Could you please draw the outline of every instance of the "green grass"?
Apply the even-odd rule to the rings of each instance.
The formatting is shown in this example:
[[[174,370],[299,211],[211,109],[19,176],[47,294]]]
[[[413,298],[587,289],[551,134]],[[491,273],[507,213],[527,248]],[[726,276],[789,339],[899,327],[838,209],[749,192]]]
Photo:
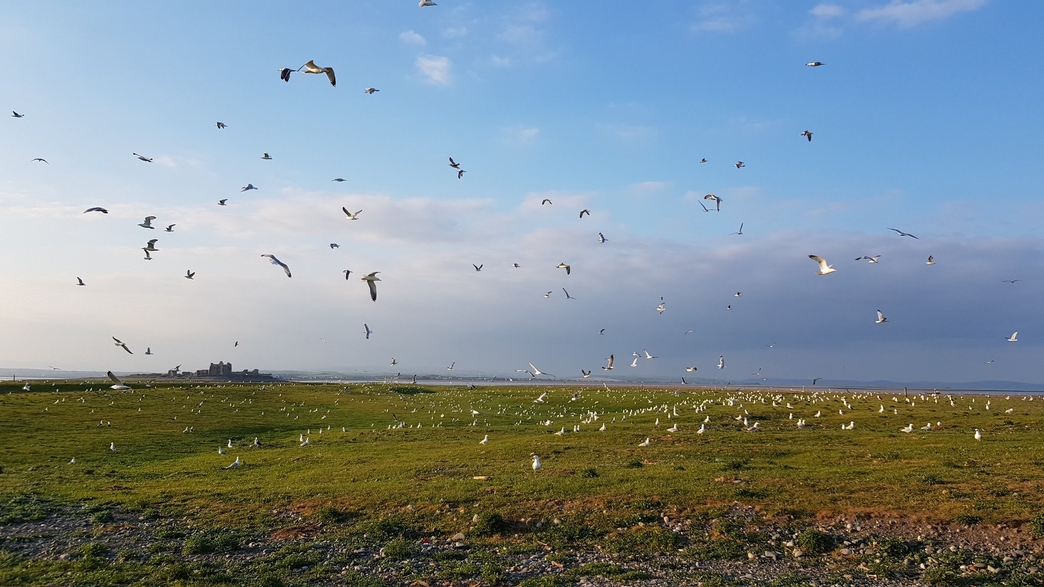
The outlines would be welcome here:
[[[1044,401],[1005,398],[976,396],[908,398],[897,395],[778,394],[767,392],[582,388],[579,400],[570,401],[576,388],[510,387],[478,389],[357,384],[350,387],[316,384],[135,386],[134,393],[113,392],[94,383],[37,384],[27,393],[14,383],[0,383],[0,464],[0,524],[40,521],[57,512],[82,512],[98,528],[130,517],[157,521],[155,535],[173,555],[235,554],[247,536],[287,531],[289,536],[333,536],[367,548],[384,549],[390,559],[412,557],[420,538],[465,532],[468,538],[507,548],[505,541],[548,544],[556,548],[597,543],[615,553],[689,552],[727,561],[743,556],[744,531],[727,529],[691,546],[660,524],[663,516],[711,519],[719,505],[740,502],[766,513],[809,518],[835,514],[890,515],[964,524],[1025,522],[1044,535],[1044,471],[1038,449],[1044,442]],[[254,576],[283,581],[316,556],[308,552],[272,552]],[[440,571],[445,579],[504,576],[494,563],[459,562]],[[210,567],[173,562],[163,567],[173,582],[184,574],[223,577]],[[116,556],[100,552],[53,564],[85,566]],[[929,432],[900,433],[904,425],[942,421],[943,427]],[[737,415],[757,420],[761,432],[745,432]],[[159,521],[190,518],[191,526],[163,526]],[[529,454],[541,455],[543,470],[531,470]],[[132,577],[138,561],[125,560],[121,568]],[[18,573],[23,561],[14,560],[4,573]],[[984,431],[981,443],[971,438],[974,427]],[[579,424],[582,432],[552,433]],[[238,455],[243,467],[224,470]],[[310,437],[310,446],[299,447],[300,434]],[[100,583],[99,569],[83,569]],[[393,430],[394,415],[408,425]],[[707,433],[695,434],[708,415]],[[805,430],[794,426],[799,417],[808,421]],[[532,401],[547,389],[547,403]],[[813,540],[813,551],[830,546]],[[854,420],[855,430],[839,429]],[[249,446],[256,436],[264,446]]]

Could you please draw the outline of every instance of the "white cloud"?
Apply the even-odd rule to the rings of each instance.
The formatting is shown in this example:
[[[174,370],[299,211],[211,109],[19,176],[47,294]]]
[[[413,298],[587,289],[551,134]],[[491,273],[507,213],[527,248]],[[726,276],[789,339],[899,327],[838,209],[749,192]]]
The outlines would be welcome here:
[[[901,27],[912,27],[925,22],[944,19],[958,13],[976,10],[986,4],[988,0],[914,0],[908,1],[894,0],[889,4],[874,8],[866,8],[856,14],[856,19],[862,21],[873,21],[896,24]]]
[[[674,182],[664,181],[645,181],[632,184],[628,186],[630,190],[640,195],[646,195],[664,192],[672,186]]]
[[[511,142],[518,143],[532,143],[539,137],[540,129],[536,127],[529,127],[521,125],[504,129],[505,134]]]
[[[810,14],[819,18],[837,18],[843,16],[845,12],[844,8],[833,4],[819,4],[809,11]]]
[[[604,131],[618,138],[626,140],[644,140],[656,137],[659,133],[658,129],[649,126],[639,125],[609,124],[603,124],[598,127]]]
[[[419,34],[412,30],[406,31],[399,34],[399,40],[407,44],[419,46],[423,46],[427,44],[427,42],[422,35]]]
[[[747,29],[757,21],[753,12],[749,10],[746,2],[732,3],[708,4],[703,6],[698,10],[699,20],[692,25],[691,29],[696,32],[703,32],[725,34],[731,34]]]
[[[418,69],[431,83],[439,85],[449,85],[451,81],[451,68],[452,64],[449,58],[444,56],[421,55],[416,58],[416,65]]]
[[[462,26],[460,27],[454,27],[443,29],[442,33],[445,38],[457,38],[462,37],[467,35],[469,31],[468,31],[467,27]]]

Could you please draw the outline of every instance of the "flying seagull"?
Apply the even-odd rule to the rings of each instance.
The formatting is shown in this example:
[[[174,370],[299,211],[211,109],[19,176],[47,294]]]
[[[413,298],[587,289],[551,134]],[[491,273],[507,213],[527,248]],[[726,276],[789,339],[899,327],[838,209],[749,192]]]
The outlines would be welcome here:
[[[518,268],[522,267],[516,262],[517,263],[512,263],[512,267],[517,269]]]
[[[108,210],[102,207],[91,207],[84,211],[83,214],[89,213],[92,212],[100,212],[104,214],[108,214]]]
[[[372,334],[372,330],[368,327],[368,324],[364,323],[364,331],[365,337],[368,341],[370,337],[370,334]]]
[[[607,242],[608,238],[607,240],[601,232],[599,232],[599,241],[600,243],[604,243]]]
[[[926,262],[927,265],[933,265],[935,264],[934,257],[931,255],[930,254]]]
[[[111,371],[107,371],[107,376],[115,383],[109,388],[116,390],[130,390],[131,388],[123,383],[123,382],[114,375]],[[114,448],[111,450],[115,450]]]
[[[264,152],[261,158],[261,159],[266,160],[271,160],[274,159],[270,156],[268,152]]]
[[[1017,279],[1014,279],[1012,280],[1002,280],[1003,283],[1008,283],[1013,284],[1021,280]]]
[[[24,114],[21,114],[15,111],[12,111],[12,117],[19,118],[21,118],[25,116]]]
[[[452,157],[449,157],[449,166],[452,168],[459,170],[460,168],[460,164],[454,161]]]
[[[147,244],[144,250],[151,252],[158,252],[159,250],[155,248],[155,243],[158,242],[158,239],[150,239]]]
[[[553,377],[553,375],[549,373],[543,372],[542,372],[538,369],[530,362],[528,363],[532,370],[532,374],[535,376],[544,375],[548,375]]]
[[[185,276],[186,279],[188,279],[192,280],[196,273],[190,270],[187,270],[187,272]]]
[[[805,130],[799,135],[807,138],[809,142],[811,142],[813,133],[809,130]]]
[[[733,233],[731,234],[738,235],[743,235],[743,229],[744,223],[741,223],[738,232]]]
[[[904,232],[894,228],[889,228],[889,230],[892,230],[896,232],[900,237],[906,236],[920,240],[915,235],[907,233]]]
[[[150,223],[157,218],[154,216],[146,216],[143,223],[139,223],[138,226],[148,229],[154,229],[155,227]]]
[[[33,159],[32,158],[31,162],[43,162],[49,165],[49,163],[46,159],[38,157]]]
[[[221,206],[227,206],[227,198],[219,200],[218,205]]]
[[[638,362],[640,357],[637,353],[633,353],[633,360],[631,364],[629,365],[632,367],[637,367]]]
[[[819,270],[816,275],[825,275],[837,271],[836,269],[829,265],[825,259],[820,257],[816,255],[809,255],[809,258],[813,260],[819,264]]]
[[[746,166],[744,162],[740,161],[736,161],[738,162],[733,165],[738,169]]]
[[[1009,342],[1017,342],[1018,331],[1016,329],[1011,336],[1005,339]]]
[[[227,127],[228,126],[224,123],[219,121],[215,123],[215,126],[219,129],[223,129]]]
[[[565,288],[562,288],[565,293],[566,297],[566,299],[570,299],[574,300],[577,298],[572,297]]]
[[[700,158],[702,159],[698,162],[700,163],[702,163],[700,164],[708,162],[706,158]]]
[[[352,271],[350,269],[346,269],[342,271],[345,275],[345,279],[348,280],[350,275]]]
[[[284,263],[277,259],[274,255],[270,254],[263,254],[260,256],[269,258],[271,263],[282,267],[288,278],[292,277],[291,272],[288,266]]]
[[[602,367],[603,370],[612,370],[614,367],[614,355],[611,354],[609,358],[607,360],[607,365]]]
[[[720,370],[725,368],[725,363],[723,355],[721,355],[720,357],[719,355],[718,369]]]
[[[558,268],[565,269],[565,270],[568,276],[571,272],[571,266],[564,263],[565,262],[561,262],[555,267]]]
[[[481,271],[484,265],[485,264],[477,264],[479,265],[473,264],[473,266],[476,272],[477,272]]]
[[[460,179],[461,179],[466,172],[466,171],[462,169],[458,169],[457,172],[457,178]]]
[[[452,371],[455,365],[455,361],[450,363],[452,364],[446,368],[448,371]]]
[[[811,67],[819,67],[823,65],[823,62],[817,61],[813,61],[805,64],[806,66]]]
[[[361,278],[361,280],[366,281],[370,292],[371,298],[374,302],[377,300],[377,291],[376,282],[381,280],[375,276],[381,272],[375,271]]]
[[[147,349],[145,353],[143,354],[148,355],[153,355],[153,353],[151,351],[151,347],[147,347]]]
[[[362,211],[362,209],[352,214],[346,207],[342,207],[342,211],[346,214],[348,220],[358,220],[358,216]]]
[[[173,232],[173,229],[176,224],[169,224],[164,230],[167,232]]]
[[[371,95],[375,93],[380,91],[379,89],[371,87],[368,87],[364,89],[364,93]]]
[[[864,256],[866,255],[855,258],[856,261],[862,260],[866,260],[872,264],[878,264],[880,255],[870,256]]]
[[[888,321],[887,319],[880,310],[877,310],[877,319],[875,323],[880,324]]]
[[[590,213],[588,209],[582,209],[579,214],[579,218],[583,219],[584,214],[586,214],[590,217]]]
[[[695,366],[688,366],[690,367],[685,367],[686,372],[694,372],[698,370],[699,369]]]
[[[78,283],[76,284],[79,286],[85,286],[85,284],[81,278],[79,277],[76,278]]]
[[[652,355],[645,349],[643,349],[644,354],[646,359],[655,359],[659,357],[657,357]]]
[[[702,201],[698,200],[697,200],[705,212],[709,212],[709,209],[704,205]]]
[[[152,162],[153,158],[146,157],[137,153],[133,153],[131,154],[140,160],[146,162]]]
[[[248,183],[247,185],[241,188],[241,192],[243,192],[251,190],[257,190],[259,189],[252,185],[252,183]]]
[[[130,354],[134,354],[133,353],[127,346],[127,345],[118,339],[114,337],[112,337],[114,341],[114,345],[121,348]]]
[[[330,181],[332,181],[340,183],[347,181],[343,178],[339,177],[334,179]]]
[[[541,203],[541,205],[545,205],[545,204],[549,205],[553,205],[553,202],[548,198],[544,198]]]
[[[340,248],[340,245],[337,243],[330,243],[329,246],[332,249],[336,248]]]
[[[152,260],[151,253],[150,255],[150,251],[147,247],[142,249],[145,253],[144,261],[145,260]]]
[[[716,211],[720,212],[721,198],[713,194],[708,194],[704,196],[704,199],[714,201],[716,206]]]
[[[544,297],[548,299],[553,291],[554,290],[546,292]]]
[[[313,60],[310,60],[296,71],[301,72],[303,69],[303,73],[310,74],[326,74],[332,86],[336,86],[336,80],[334,71],[332,67],[321,67],[316,65]],[[289,74],[287,74],[286,79],[289,80]]]

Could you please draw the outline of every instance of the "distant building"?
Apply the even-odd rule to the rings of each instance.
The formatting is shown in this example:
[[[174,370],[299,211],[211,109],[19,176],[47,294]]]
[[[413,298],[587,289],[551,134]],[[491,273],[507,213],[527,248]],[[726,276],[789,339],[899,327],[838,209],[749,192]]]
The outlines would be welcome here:
[[[232,373],[232,364],[221,361],[217,364],[211,363],[209,369],[196,371],[196,376],[230,376]]]

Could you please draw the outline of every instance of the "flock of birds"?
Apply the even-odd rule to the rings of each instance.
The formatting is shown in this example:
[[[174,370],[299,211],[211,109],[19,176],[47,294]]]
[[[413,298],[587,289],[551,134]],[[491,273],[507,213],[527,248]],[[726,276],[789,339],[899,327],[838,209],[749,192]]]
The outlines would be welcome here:
[[[290,401],[281,393],[287,384],[262,385],[257,387],[214,385],[196,386],[187,390],[182,386],[134,390],[109,371],[113,391],[134,392],[117,395],[74,392],[59,393],[51,408],[79,395],[71,404],[80,406],[88,420],[116,433],[122,425],[140,426],[128,420],[136,403],[138,412],[162,410],[168,414],[167,432],[192,435],[218,418],[223,422],[255,422],[259,417],[285,430],[278,420],[292,422],[290,429],[300,426],[295,442],[274,435],[263,442],[259,437],[223,441],[216,452],[223,456],[233,450],[294,446],[304,449],[336,436],[333,421],[346,417],[356,429],[339,425],[341,434],[380,426],[392,430],[433,428],[477,429],[476,444],[485,447],[512,429],[531,431],[534,439],[589,433],[623,432],[612,438],[633,438],[631,446],[644,448],[676,438],[799,430],[804,431],[855,430],[857,418],[865,430],[876,432],[964,434],[960,425],[949,425],[937,419],[941,413],[1009,416],[1018,410],[1018,401],[1033,402],[1035,397],[956,396],[944,394],[854,393],[814,390],[791,392],[748,390],[709,391],[692,395],[666,389],[546,388],[535,399],[524,390],[498,395],[475,394],[461,387],[448,388],[436,395],[348,394],[350,386],[306,401]],[[109,440],[109,452],[131,451],[140,448],[116,441]],[[534,472],[545,466],[539,454],[529,454]],[[224,468],[233,469],[246,465],[240,455]],[[104,419],[111,409],[124,419],[113,423]],[[979,427],[969,433],[976,442],[985,437]],[[375,415],[368,427],[359,412]],[[908,420],[931,417],[922,427]],[[180,410],[169,404],[181,402]],[[391,421],[381,419],[382,410]]]
[[[332,87],[338,86],[334,67],[317,65],[314,60],[309,60],[298,68],[282,67],[278,70],[280,80],[289,83],[293,74],[325,76]],[[723,198],[708,192],[699,203],[705,212],[722,211]],[[378,296],[377,284],[381,271],[372,271],[359,278],[366,283],[371,300],[376,303]],[[810,253],[809,258],[818,265],[817,275],[824,276],[839,271],[822,256]],[[281,269],[288,279],[293,277],[290,266],[271,252],[259,255]],[[141,249],[146,261],[151,261],[160,250],[156,245],[160,239],[150,238]],[[531,361],[528,369],[517,369],[516,373],[524,373],[533,378],[554,375],[538,370]],[[452,157],[448,157],[448,164],[459,180],[468,172]],[[158,226],[153,224],[158,218],[149,214],[137,226],[146,230],[155,230]],[[363,210],[350,211],[347,207],[341,207],[347,221],[359,221]],[[610,354],[601,370],[607,373],[615,369],[615,354]],[[85,209],[83,214],[108,214],[109,210],[101,205]],[[880,261],[881,255],[862,255],[855,259],[877,265]],[[563,270],[566,276],[571,275],[573,266],[563,261],[553,267]],[[875,324],[884,324],[890,322],[881,309],[877,309]],[[131,155],[143,163],[153,163],[153,158],[133,151]],[[896,228],[888,228],[900,237],[919,239],[915,235]],[[806,128],[798,136],[811,143],[814,133]],[[655,310],[662,315],[667,308],[664,300],[662,296]],[[637,367],[643,356],[635,351],[630,367]],[[591,211],[585,207],[577,213],[580,220],[591,216]],[[113,336],[116,345],[129,353],[133,353],[123,342]],[[220,120],[213,124],[218,131],[224,131],[229,126]],[[809,68],[821,68],[825,63],[818,61],[804,63]],[[241,188],[241,193],[258,190],[251,182]],[[419,0],[421,8],[438,6],[430,0]],[[718,371],[725,369],[725,357],[720,354],[717,366]],[[162,229],[167,233],[173,233],[177,223],[170,223]],[[566,300],[577,300],[566,288],[561,287]],[[582,378],[590,378],[593,370],[580,368]],[[364,324],[364,336],[369,341],[372,331],[368,324]],[[485,263],[472,263],[473,271],[482,272]],[[196,272],[187,268],[184,278],[194,280]],[[745,161],[737,160],[732,166],[739,170],[746,167]],[[363,91],[370,96],[378,92],[378,88],[366,87]],[[609,241],[602,232],[597,232],[599,243],[604,244]],[[1018,330],[1005,339],[1012,343],[1017,342]],[[696,365],[685,366],[685,372],[692,373],[699,369]],[[88,284],[77,275],[75,285],[83,287]],[[658,358],[643,349],[645,361]],[[541,206],[554,205],[550,198],[543,198]],[[13,118],[24,118],[25,114],[12,110]],[[50,164],[45,158],[36,157],[31,161]],[[345,280],[350,279],[353,270],[344,269]],[[265,151],[260,158],[266,161],[274,159]],[[934,256],[928,256],[926,264],[930,266],[935,264]],[[742,236],[744,227],[742,222],[737,232],[731,234]],[[227,206],[228,198],[218,200],[218,205]],[[549,290],[543,295],[549,299],[555,290]],[[705,157],[698,160],[701,165],[709,160]],[[330,248],[339,248],[338,243],[330,243]],[[334,182],[344,182],[345,178],[337,177]],[[513,268],[520,268],[519,263],[513,263]],[[392,365],[397,364],[397,360],[393,358]],[[710,208],[703,201],[711,202]],[[453,363],[446,370],[453,370]],[[682,384],[689,383],[682,377]],[[733,309],[730,303],[726,309]],[[151,354],[151,346],[146,354]],[[1012,284],[1018,280],[1009,280]],[[736,292],[736,298],[742,293]]]

